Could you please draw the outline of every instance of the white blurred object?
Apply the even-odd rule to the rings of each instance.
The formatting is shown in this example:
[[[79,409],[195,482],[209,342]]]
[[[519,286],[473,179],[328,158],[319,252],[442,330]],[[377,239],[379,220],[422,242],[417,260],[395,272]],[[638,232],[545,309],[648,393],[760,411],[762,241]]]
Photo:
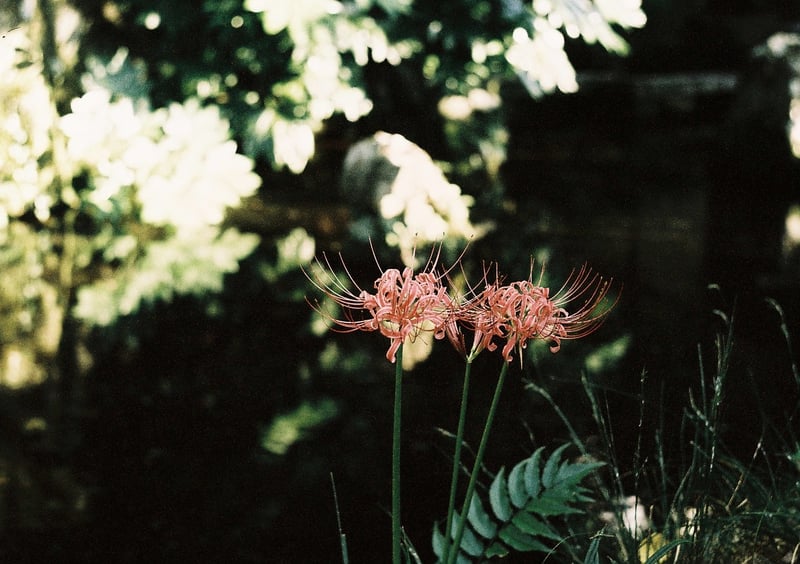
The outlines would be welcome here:
[[[612,528],[618,530],[623,528],[636,538],[641,538],[651,528],[651,524],[644,506],[641,500],[635,496],[627,496],[616,501],[617,506],[614,511],[605,511],[600,514],[600,518]]]
[[[401,135],[381,131],[353,146],[345,159],[342,178],[342,189],[349,203],[367,213],[377,213],[386,225],[385,239],[389,246],[400,248],[402,261],[409,266],[415,266],[414,252],[417,247],[436,242],[465,240],[482,236],[488,228],[473,225],[469,218],[473,197],[462,194],[459,186],[448,181],[441,169],[435,164],[428,153]]]
[[[88,200],[106,212],[124,188],[135,187],[143,222],[192,229],[221,223],[226,209],[237,205],[245,197],[252,195],[260,185],[260,178],[253,171],[253,161],[237,152],[236,143],[231,140],[228,121],[221,117],[217,106],[202,107],[195,98],[154,111],[136,106],[130,98],[113,100],[109,91],[94,90],[72,101],[72,112],[61,119],[61,128],[68,140],[67,149],[77,175],[81,169],[90,171],[95,187]]]
[[[588,44],[599,43],[609,52],[625,56],[629,50],[629,44],[611,27],[615,25],[625,28],[642,28],[648,20],[641,8],[641,0],[534,0],[532,4],[533,16],[530,35],[525,28],[519,27],[514,30],[505,56],[507,60],[518,72],[521,80],[532,96],[538,97],[558,90],[565,93],[575,92],[578,88],[574,69],[564,50],[565,36],[571,39],[582,38]]]

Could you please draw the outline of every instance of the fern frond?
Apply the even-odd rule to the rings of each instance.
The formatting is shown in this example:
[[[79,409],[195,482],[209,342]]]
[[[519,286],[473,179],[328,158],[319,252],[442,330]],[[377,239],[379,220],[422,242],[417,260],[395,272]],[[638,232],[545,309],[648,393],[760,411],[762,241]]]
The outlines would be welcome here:
[[[547,520],[551,517],[557,517],[582,512],[576,505],[590,500],[588,489],[580,484],[585,478],[604,464],[600,462],[571,462],[562,458],[570,443],[556,449],[548,458],[544,459],[544,447],[539,448],[529,457],[519,462],[508,473],[502,467],[488,487],[488,505],[476,494],[472,499],[467,519],[467,527],[461,540],[457,561],[467,563],[482,562],[494,557],[504,556],[513,551],[522,552],[538,551],[549,552],[553,549],[549,544],[560,541],[562,536]],[[433,549],[437,557],[441,557],[445,538],[437,525],[433,535]],[[451,539],[456,531],[449,531]]]

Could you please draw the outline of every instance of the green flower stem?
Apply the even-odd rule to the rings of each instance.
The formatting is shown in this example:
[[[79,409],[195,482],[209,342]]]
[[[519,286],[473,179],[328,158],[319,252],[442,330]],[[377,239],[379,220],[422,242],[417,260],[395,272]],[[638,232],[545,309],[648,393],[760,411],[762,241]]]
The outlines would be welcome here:
[[[401,564],[401,514],[400,491],[400,457],[401,419],[402,393],[402,378],[403,374],[402,361],[403,345],[401,344],[396,353],[395,368],[394,409],[392,447],[392,511],[391,515],[392,527],[392,564]]]
[[[493,421],[496,413],[504,382],[508,370],[509,362],[504,362],[500,373],[479,446],[474,463],[461,513],[459,517],[458,525],[452,545],[454,548],[448,557],[447,563],[450,564],[455,562],[467,519],[468,513],[474,493],[477,481],[477,477],[481,468]]]
[[[460,457],[463,439],[467,408],[469,385],[472,364],[472,360],[468,358],[466,362],[459,417],[455,442],[455,450],[453,460],[453,466],[444,538],[445,545],[442,555],[442,561],[447,562],[450,549],[450,537],[454,511],[458,479],[460,468]]]

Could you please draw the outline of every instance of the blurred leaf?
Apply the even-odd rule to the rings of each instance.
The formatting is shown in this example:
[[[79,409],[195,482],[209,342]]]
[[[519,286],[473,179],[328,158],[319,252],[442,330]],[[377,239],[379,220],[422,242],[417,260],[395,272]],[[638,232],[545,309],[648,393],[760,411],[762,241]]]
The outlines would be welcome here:
[[[143,302],[168,301],[176,295],[187,295],[202,296],[208,293],[216,293],[222,289],[225,274],[238,271],[240,260],[250,254],[260,241],[256,235],[239,233],[236,229],[228,229],[218,235],[216,228],[208,228],[151,243],[144,251],[141,258],[132,267],[121,270],[114,278],[101,280],[78,289],[77,303],[73,312],[77,318],[95,325],[110,325],[121,315],[128,315],[137,311]]]
[[[275,417],[268,427],[263,431],[261,444],[264,449],[275,454],[282,455],[286,453],[294,443],[305,438],[313,429],[326,423],[337,416],[339,409],[335,401],[329,397],[314,401],[306,400],[293,410],[287,413]]]

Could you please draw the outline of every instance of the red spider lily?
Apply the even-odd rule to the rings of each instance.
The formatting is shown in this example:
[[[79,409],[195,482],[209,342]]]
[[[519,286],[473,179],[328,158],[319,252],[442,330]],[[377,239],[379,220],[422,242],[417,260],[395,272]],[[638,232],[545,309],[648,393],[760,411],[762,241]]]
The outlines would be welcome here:
[[[349,280],[343,280],[336,274],[325,256],[325,265],[317,261],[325,275],[325,281],[315,281],[309,277],[314,285],[342,308],[346,319],[335,319],[328,314],[316,303],[311,306],[344,332],[361,331],[378,331],[391,341],[385,357],[391,362],[395,363],[397,350],[406,339],[414,339],[423,332],[433,332],[435,338],[440,339],[445,336],[447,324],[451,321],[454,304],[442,282],[446,273],[436,274],[437,254],[433,254],[422,272],[415,274],[411,268],[385,270],[374,282],[374,293],[361,289],[353,279],[340,256],[342,264]],[[356,290],[349,290],[352,285]]]
[[[501,354],[508,363],[512,360],[512,353],[516,349],[520,355],[531,339],[551,341],[550,349],[554,353],[559,351],[562,340],[582,338],[598,328],[614,305],[601,310],[601,305],[611,288],[611,281],[607,281],[584,265],[580,270],[572,273],[559,291],[551,298],[549,288],[541,286],[530,279],[502,285],[498,279],[490,283],[484,274],[485,289],[477,293],[472,291],[472,297],[464,301],[455,315],[456,320],[473,331],[473,346],[467,358],[473,359],[482,349],[495,350],[497,346],[493,341],[495,337],[505,342]],[[447,333],[456,348],[464,352],[463,337],[453,338],[456,333],[451,330]],[[571,314],[568,310],[569,304],[583,298],[581,306]]]

